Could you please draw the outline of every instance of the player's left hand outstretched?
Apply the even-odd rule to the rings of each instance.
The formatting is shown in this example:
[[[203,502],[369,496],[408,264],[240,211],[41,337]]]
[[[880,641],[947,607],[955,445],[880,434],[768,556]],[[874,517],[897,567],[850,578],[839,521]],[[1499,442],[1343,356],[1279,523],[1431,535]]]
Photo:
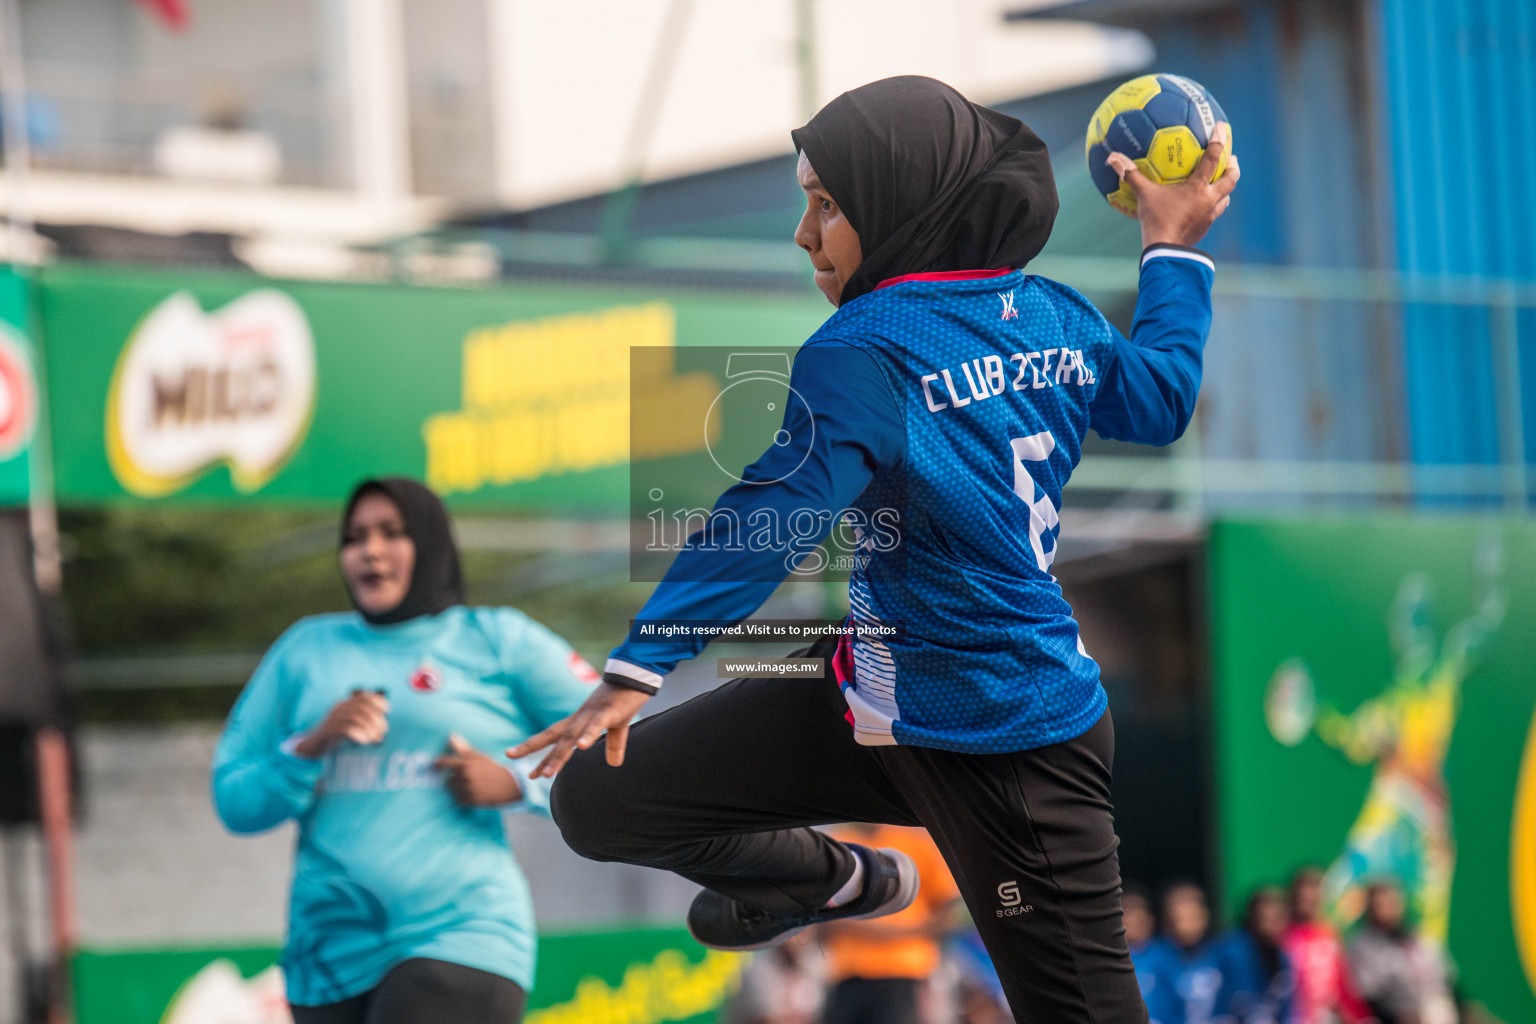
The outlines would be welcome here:
[[[446,774],[445,784],[459,805],[467,807],[492,807],[508,804],[523,798],[522,788],[514,774],[493,758],[476,750],[462,737],[455,733],[448,738],[448,751],[434,761],[433,767]]]
[[[545,748],[554,747],[531,774],[533,778],[552,777],[562,768],[576,750],[589,748],[606,732],[606,758],[609,765],[617,767],[623,763],[630,725],[640,709],[649,698],[648,694],[604,682],[599,685],[576,712],[506,752],[509,758],[517,759]]]
[[[1112,152],[1107,162],[1135,192],[1144,248],[1159,244],[1196,245],[1228,207],[1240,176],[1237,156],[1229,155],[1224,173],[1214,180],[1223,152],[1231,150],[1231,126],[1224,122],[1219,125],[1197,166],[1183,182],[1171,185],[1160,185],[1149,180],[1128,156]]]

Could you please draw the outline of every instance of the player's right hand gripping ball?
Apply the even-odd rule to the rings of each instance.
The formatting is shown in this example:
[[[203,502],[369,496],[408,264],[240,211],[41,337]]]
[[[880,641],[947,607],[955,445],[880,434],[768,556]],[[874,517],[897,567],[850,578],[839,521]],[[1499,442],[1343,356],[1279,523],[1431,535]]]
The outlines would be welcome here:
[[[1086,136],[1086,156],[1091,179],[1113,207],[1133,218],[1137,215],[1137,198],[1106,160],[1111,152],[1120,152],[1133,160],[1141,171],[1154,183],[1175,184],[1186,179],[1200,159],[1218,124],[1227,118],[1210,92],[1189,78],[1168,74],[1153,74],[1132,79],[1115,89],[1094,112]],[[1214,180],[1224,174],[1231,148],[1222,154]]]

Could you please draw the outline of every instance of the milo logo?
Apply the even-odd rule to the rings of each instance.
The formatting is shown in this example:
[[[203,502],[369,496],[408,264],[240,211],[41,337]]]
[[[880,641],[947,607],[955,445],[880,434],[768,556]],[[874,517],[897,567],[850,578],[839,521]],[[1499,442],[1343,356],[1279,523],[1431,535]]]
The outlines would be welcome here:
[[[106,423],[107,449],[113,472],[127,491],[153,498],[181,490],[217,464],[227,464],[235,488],[249,492],[266,485],[303,441],[312,416],[316,391],[315,353],[310,326],[300,306],[282,291],[264,289],[251,292],[212,313],[205,312],[190,292],[177,292],[155,307],[132,334],[120,356],[109,395]]]

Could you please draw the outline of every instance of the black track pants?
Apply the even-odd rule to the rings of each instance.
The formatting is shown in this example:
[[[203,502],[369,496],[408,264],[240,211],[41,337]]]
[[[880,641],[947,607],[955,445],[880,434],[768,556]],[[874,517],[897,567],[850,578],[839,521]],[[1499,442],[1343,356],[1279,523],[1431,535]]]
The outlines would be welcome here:
[[[1110,715],[1073,741],[1011,754],[971,755],[918,747],[866,747],[855,743],[837,684],[828,679],[740,679],[638,723],[631,731],[625,763],[618,769],[606,765],[601,744],[577,753],[556,778],[552,811],[568,844],[584,857],[666,868],[714,890],[771,911],[795,915],[820,908],[853,873],[852,854],[846,847],[807,826],[850,821],[925,826],[946,859],[997,967],[1015,1017],[1023,1024],[1145,1024],[1147,1018],[1126,947],[1120,910],[1120,881],[1109,791],[1114,739]],[[830,644],[805,653],[830,658]]]
[[[502,976],[446,961],[418,958],[404,961],[392,969],[377,987],[363,994],[341,1002],[317,1006],[291,1006],[295,1024],[517,1024],[522,1019],[527,994],[518,984]]]
[[[920,1024],[919,1005],[920,980],[908,978],[867,979],[854,977],[838,982],[829,989],[820,1024]]]

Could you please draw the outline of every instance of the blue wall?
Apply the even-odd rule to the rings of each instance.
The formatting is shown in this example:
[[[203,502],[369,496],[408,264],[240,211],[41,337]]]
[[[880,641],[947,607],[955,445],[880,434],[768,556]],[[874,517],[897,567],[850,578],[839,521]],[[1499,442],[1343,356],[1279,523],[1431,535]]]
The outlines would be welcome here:
[[[1234,204],[1205,242],[1220,261],[1372,269],[1391,265],[1390,196],[1377,185],[1384,162],[1373,121],[1376,93],[1369,57],[1370,24],[1359,3],[1249,0],[1228,10],[1179,20],[1153,19],[1142,25],[1157,49],[1157,69],[1188,74],[1212,89],[1231,119],[1243,176]],[[1202,454],[1216,458],[1296,460],[1398,460],[1409,455],[1397,311],[1380,303],[1219,298],[1200,409]],[[1217,495],[1222,505],[1244,499]]]
[[[1225,9],[1169,19],[1148,3],[1142,27],[1155,42],[1158,69],[1190,74],[1212,89],[1232,119],[1244,180],[1230,214],[1212,231],[1208,246],[1221,258],[1252,263],[1396,269],[1415,274],[1536,282],[1536,0],[1242,0]],[[1420,464],[1496,464],[1514,454],[1501,440],[1499,395],[1517,392],[1525,411],[1519,429],[1527,462],[1536,457],[1536,309],[1516,314],[1519,379],[1512,382],[1495,342],[1498,315],[1476,306],[1223,299],[1208,356],[1201,445],[1208,456],[1277,459],[1407,459]],[[1462,500],[1423,491],[1426,500]]]
[[[1536,281],[1536,217],[1531,204],[1536,163],[1536,7],[1531,0],[1380,0],[1379,36],[1384,114],[1388,124],[1395,217],[1397,266],[1408,272]],[[1413,457],[1420,463],[1496,463],[1511,453],[1501,452],[1498,412],[1499,375],[1489,314],[1485,310],[1420,304],[1405,309],[1403,344]],[[1526,458],[1536,453],[1536,311],[1526,310],[1518,317]]]

